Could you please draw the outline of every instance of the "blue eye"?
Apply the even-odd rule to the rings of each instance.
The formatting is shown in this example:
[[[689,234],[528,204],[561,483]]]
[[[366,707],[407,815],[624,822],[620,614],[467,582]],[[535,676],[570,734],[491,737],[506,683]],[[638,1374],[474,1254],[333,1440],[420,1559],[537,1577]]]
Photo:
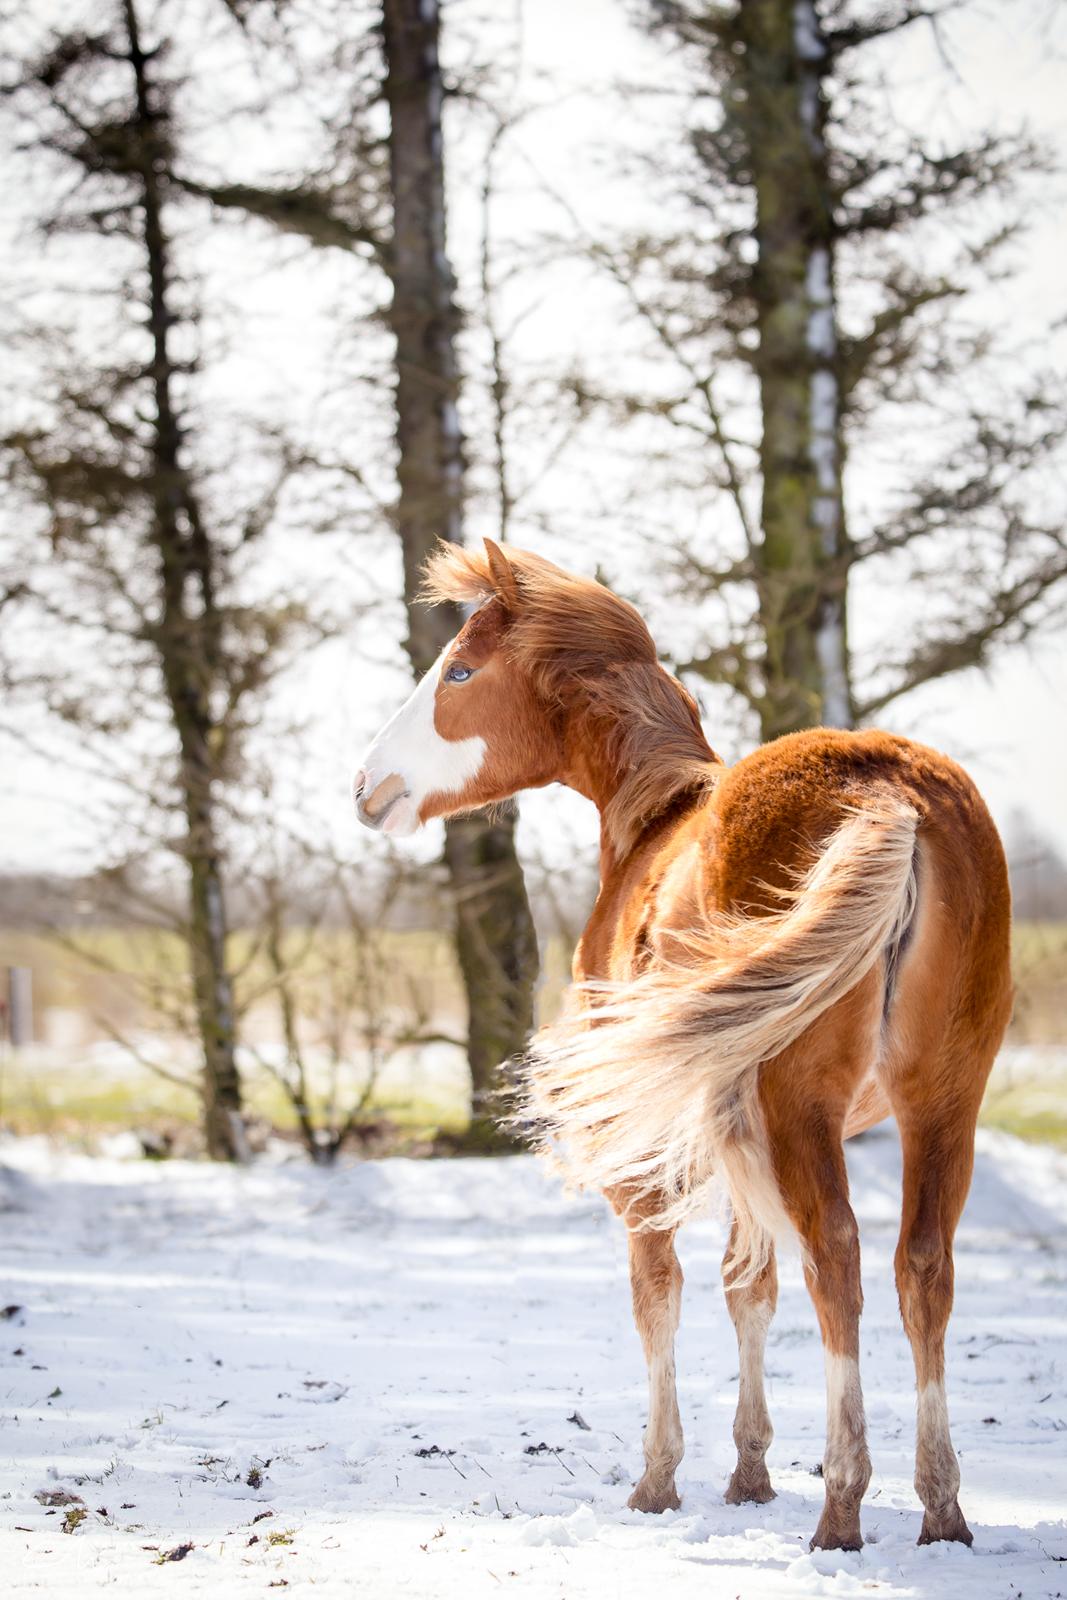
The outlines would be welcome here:
[[[447,669],[445,675],[445,682],[465,683],[472,675],[472,669],[456,663],[452,663]]]

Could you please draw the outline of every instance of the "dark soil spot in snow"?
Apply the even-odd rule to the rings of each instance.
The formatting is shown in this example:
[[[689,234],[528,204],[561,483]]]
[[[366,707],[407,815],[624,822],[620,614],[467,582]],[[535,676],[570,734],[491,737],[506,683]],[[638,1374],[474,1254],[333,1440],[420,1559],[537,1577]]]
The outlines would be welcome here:
[[[195,1547],[193,1543],[189,1542],[175,1546],[171,1550],[161,1553],[156,1557],[155,1564],[162,1564],[184,1560]]]

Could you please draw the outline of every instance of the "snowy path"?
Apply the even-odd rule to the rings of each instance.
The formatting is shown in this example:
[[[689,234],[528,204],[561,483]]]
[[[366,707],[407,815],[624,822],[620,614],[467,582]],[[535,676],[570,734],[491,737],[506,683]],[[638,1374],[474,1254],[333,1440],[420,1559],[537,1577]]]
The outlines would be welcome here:
[[[710,1220],[685,1231],[680,1246],[687,1277],[678,1368],[688,1451],[679,1475],[682,1511],[650,1520],[624,1507],[640,1455],[645,1373],[630,1317],[622,1232],[598,1200],[566,1199],[530,1160],[366,1164],[329,1176],[293,1164],[242,1171],[53,1155],[37,1140],[0,1144],[0,1303],[22,1307],[0,1323],[0,1593],[80,1596],[113,1585],[123,1594],[263,1594],[273,1587],[324,1595],[650,1597],[937,1596],[938,1600],[1067,1596],[1067,1158],[985,1133],[957,1254],[957,1310],[950,1333],[950,1398],[975,1549],[913,1546],[920,1520],[912,1488],[912,1371],[890,1281],[899,1188],[896,1138],[885,1130],[853,1147],[850,1164],[865,1253],[864,1371],[875,1473],[862,1518],[868,1544],[860,1555],[808,1554],[821,1500],[822,1369],[813,1313],[794,1265],[787,1266],[768,1355],[777,1500],[765,1508],[724,1506],[737,1360],[716,1277],[722,1233]],[[81,1495],[87,1515],[70,1535],[34,1494],[51,1489]],[[180,1565],[158,1557],[191,1543]]]

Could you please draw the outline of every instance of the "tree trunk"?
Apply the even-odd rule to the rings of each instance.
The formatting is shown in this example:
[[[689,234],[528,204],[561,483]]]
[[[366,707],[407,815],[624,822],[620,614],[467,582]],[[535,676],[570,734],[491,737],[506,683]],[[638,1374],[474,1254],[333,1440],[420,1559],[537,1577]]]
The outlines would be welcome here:
[[[173,363],[169,350],[169,331],[175,319],[169,305],[170,250],[162,219],[162,175],[166,165],[160,130],[165,119],[153,98],[133,0],[123,0],[130,59],[136,79],[139,181],[149,293],[148,323],[152,346],[150,374],[153,396],[151,492],[153,496],[152,538],[160,575],[161,607],[155,638],[169,707],[180,746],[179,784],[187,830],[184,851],[189,873],[189,935],[196,1014],[203,1056],[202,1095],[204,1130],[208,1153],[217,1160],[247,1157],[235,1047],[235,1024],[232,985],[226,957],[227,928],[217,812],[213,790],[215,725],[211,707],[211,690],[219,682],[222,644],[220,619],[215,602],[213,550],[202,523],[193,486],[181,459],[182,435],[172,393]]]
[[[824,135],[826,111],[822,82],[829,61],[814,0],[746,0],[737,17],[745,51],[736,57],[735,82],[747,95],[744,114],[755,197],[758,258],[754,271],[759,346],[754,359],[760,390],[763,427],[761,450],[763,543],[757,551],[760,609],[766,652],[762,732],[765,739],[819,723],[849,727],[853,720],[845,620],[847,545],[842,489],[842,441],[830,177]]]
[[[390,165],[394,226],[388,261],[393,290],[390,321],[396,344],[396,433],[399,456],[398,529],[402,545],[408,629],[406,647],[416,674],[425,673],[463,621],[457,608],[443,606],[430,610],[416,605],[421,568],[438,537],[462,541],[463,447],[458,413],[457,320],[446,242],[442,122],[443,89],[438,52],[439,21],[436,0],[384,0],[385,93],[390,113]],[[479,1142],[499,1142],[489,1111],[500,1061],[522,1049],[532,1025],[532,997],[537,968],[536,936],[515,847],[513,815],[494,821],[475,815],[447,823],[445,857],[455,904],[457,950],[468,1002],[468,1054],[472,1086],[472,1137]]]
[[[472,1083],[471,1142],[486,1146],[509,1142],[501,1133],[492,1115],[500,1091],[499,1065],[522,1049],[531,1029],[534,985],[538,970],[538,947],[521,868],[516,855],[511,818],[491,824],[479,816],[453,819],[446,833],[445,856],[456,901],[456,932],[457,952],[469,1005],[467,1048]]]

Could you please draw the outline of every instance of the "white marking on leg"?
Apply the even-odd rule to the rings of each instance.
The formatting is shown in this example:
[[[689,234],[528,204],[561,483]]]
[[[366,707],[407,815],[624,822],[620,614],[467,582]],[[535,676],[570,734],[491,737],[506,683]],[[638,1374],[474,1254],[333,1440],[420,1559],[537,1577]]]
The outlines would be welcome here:
[[[649,1407],[644,1439],[645,1472],[629,1501],[631,1507],[645,1511],[660,1511],[678,1506],[673,1474],[684,1453],[684,1441],[677,1399],[674,1342],[680,1314],[682,1274],[671,1247],[669,1272],[665,1285],[662,1279],[650,1295],[642,1269],[642,1257],[647,1257],[649,1246],[648,1238],[630,1234],[630,1246],[635,1318],[648,1365],[649,1383]]]
[[[765,1297],[755,1301],[747,1297],[735,1308],[734,1317],[739,1347],[739,1383],[738,1404],[732,1433],[739,1453],[747,1466],[761,1462],[773,1437],[773,1432],[766,1403],[764,1379],[764,1363],[766,1339],[773,1313],[770,1303]]]
[[[960,1479],[958,1461],[951,1442],[946,1394],[943,1380],[935,1380],[917,1390],[917,1432],[915,1488],[925,1508],[939,1510],[955,1501],[959,1491]]]
[[[766,1452],[774,1436],[766,1401],[764,1382],[764,1355],[767,1333],[776,1303],[775,1269],[771,1261],[769,1280],[739,1289],[727,1289],[726,1300],[737,1336],[739,1359],[738,1401],[733,1426],[733,1436],[737,1451],[737,1464],[724,1492],[727,1504],[765,1503],[774,1496],[766,1466]]]
[[[649,1384],[650,1406],[644,1441],[644,1452],[647,1470],[656,1481],[671,1478],[684,1453],[683,1433],[677,1399],[675,1358],[672,1337],[667,1349],[656,1353],[649,1362]]]
[[[866,1426],[858,1363],[852,1358],[827,1352],[825,1357],[827,1392],[827,1435],[823,1472],[828,1494],[850,1494],[865,1489],[870,1477],[870,1462],[866,1440]]]
[[[414,691],[376,737],[362,765],[364,799],[372,799],[375,789],[393,775],[402,777],[406,793],[392,803],[382,823],[382,832],[399,837],[409,836],[419,828],[419,808],[430,794],[460,794],[483,765],[487,741],[479,735],[460,740],[443,739],[434,724],[435,697],[445,656],[451,648],[451,643],[421,680]]]

